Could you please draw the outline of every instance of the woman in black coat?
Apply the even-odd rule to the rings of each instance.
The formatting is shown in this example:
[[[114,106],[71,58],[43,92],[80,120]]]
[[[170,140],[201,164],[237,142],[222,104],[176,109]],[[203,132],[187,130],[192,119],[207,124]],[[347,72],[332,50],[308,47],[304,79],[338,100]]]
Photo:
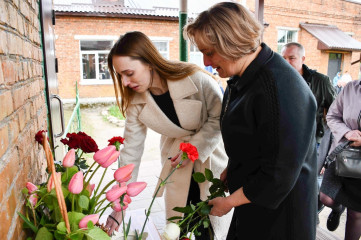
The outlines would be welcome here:
[[[317,198],[315,125],[316,103],[312,93],[300,75],[276,53],[261,41],[262,27],[247,9],[237,3],[225,2],[214,5],[208,10],[201,13],[195,21],[187,26],[185,30],[188,36],[204,55],[204,65],[215,67],[221,78],[230,77],[223,101],[223,109],[221,117],[221,131],[227,154],[229,158],[228,165],[220,178],[228,184],[230,195],[224,198],[216,198],[208,203],[213,206],[211,215],[222,216],[234,208],[232,223],[227,236],[228,240],[239,239],[246,240],[250,239],[305,240],[314,240],[316,229]]]

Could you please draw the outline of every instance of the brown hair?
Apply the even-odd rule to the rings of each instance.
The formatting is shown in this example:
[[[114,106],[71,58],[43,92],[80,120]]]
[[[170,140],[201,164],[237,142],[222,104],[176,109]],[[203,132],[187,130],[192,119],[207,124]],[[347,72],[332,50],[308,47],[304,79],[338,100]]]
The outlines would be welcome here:
[[[184,35],[189,38],[191,42],[195,44],[197,40],[205,45],[213,47],[222,57],[232,60],[236,60],[244,56],[256,51],[257,47],[261,44],[261,36],[263,31],[263,27],[254,17],[251,12],[241,5],[237,3],[229,2],[221,2],[202,12],[193,23],[186,25],[184,29]]]
[[[170,61],[163,58],[151,41],[144,33],[136,31],[132,32],[129,32],[122,36],[120,38],[113,46],[108,55],[108,66],[110,74],[113,80],[117,103],[123,115],[124,115],[134,94],[134,91],[128,88],[123,86],[120,74],[116,72],[113,66],[113,56],[127,56],[150,65],[159,75],[161,79],[168,80],[180,80],[202,69],[196,65],[189,63],[177,61]]]

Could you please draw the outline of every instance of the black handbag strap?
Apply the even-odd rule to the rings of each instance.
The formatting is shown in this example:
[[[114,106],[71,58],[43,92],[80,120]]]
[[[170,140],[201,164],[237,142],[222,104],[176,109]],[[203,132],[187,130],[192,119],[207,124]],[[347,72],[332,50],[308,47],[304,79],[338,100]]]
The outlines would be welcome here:
[[[347,141],[343,143],[342,143],[335,148],[326,158],[324,165],[325,168],[328,168],[332,162],[334,162],[336,158],[337,154],[341,153],[343,149],[348,147],[352,142],[351,141]]]
[[[347,148],[352,142],[353,141],[347,141],[343,143],[342,143],[335,148],[326,158],[325,162],[324,163],[324,167],[327,168],[329,167],[331,163],[335,161],[336,159],[337,154],[341,153],[343,149]],[[360,112],[357,119],[358,129],[361,131],[360,123],[361,119],[361,110]]]

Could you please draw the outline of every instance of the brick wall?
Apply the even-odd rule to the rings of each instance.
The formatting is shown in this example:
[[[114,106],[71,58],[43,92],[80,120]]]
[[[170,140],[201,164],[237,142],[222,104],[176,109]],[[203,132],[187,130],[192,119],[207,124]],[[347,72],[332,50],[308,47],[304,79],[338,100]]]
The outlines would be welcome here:
[[[59,68],[58,76],[59,82],[59,95],[64,99],[75,98],[75,85],[77,81],[80,82],[81,75],[80,70],[80,40],[73,37],[76,35],[113,36],[119,36],[129,31],[142,31],[150,37],[169,37],[173,39],[169,42],[169,53],[170,59],[179,59],[179,38],[178,21],[157,20],[139,19],[112,18],[94,17],[81,17],[57,16],[55,28],[56,40],[55,49],[56,47],[56,57],[58,58]],[[79,85],[79,90],[80,98],[101,97],[114,97],[114,93],[113,84],[107,85]]]
[[[0,239],[26,239],[22,230],[22,222],[16,212],[22,212],[24,201],[21,191],[27,181],[39,184],[44,173],[44,154],[34,140],[35,133],[40,129],[46,129],[46,109],[44,95],[44,82],[42,78],[42,52],[40,47],[39,24],[39,3],[35,0],[6,1],[0,0],[0,124],[0,214],[1,218],[0,231]]]
[[[361,4],[358,4],[342,0],[266,0],[264,10],[264,19],[269,25],[264,34],[264,42],[270,46],[275,51],[277,51],[277,27],[301,28],[298,34],[298,42],[305,46],[306,56],[305,64],[311,68],[316,69],[323,74],[327,74],[328,66],[328,54],[335,51],[321,51],[317,49],[318,40],[299,26],[299,23],[304,22],[335,25],[341,30],[345,32],[350,32],[354,33],[353,37],[361,42]],[[359,77],[360,64],[355,64],[351,66],[351,62],[360,58],[360,52],[339,52],[344,54],[343,59],[343,65],[340,67],[345,71],[349,71],[354,80]],[[247,0],[247,5],[253,12],[255,7],[254,0]]]

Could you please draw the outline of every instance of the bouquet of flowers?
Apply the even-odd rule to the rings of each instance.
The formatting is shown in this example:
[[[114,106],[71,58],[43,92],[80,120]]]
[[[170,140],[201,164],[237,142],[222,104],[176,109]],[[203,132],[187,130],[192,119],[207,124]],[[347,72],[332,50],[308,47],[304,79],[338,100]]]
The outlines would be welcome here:
[[[201,232],[197,230],[201,226],[209,230],[209,235],[211,240],[214,240],[214,235],[210,227],[210,223],[209,214],[212,206],[208,205],[209,200],[213,199],[217,197],[225,197],[225,193],[226,187],[224,183],[219,179],[214,177],[212,171],[206,168],[204,173],[197,172],[193,174],[193,179],[198,183],[202,183],[206,181],[212,182],[209,190],[210,194],[205,201],[203,201],[196,203],[192,203],[184,207],[176,207],[172,209],[185,215],[182,217],[178,216],[167,219],[171,222],[165,226],[163,235],[163,239],[168,240],[176,240],[180,236],[180,240],[187,240],[191,239],[193,235],[196,236],[201,236]],[[194,146],[190,145],[181,145],[181,150],[185,151],[192,152],[196,151]]]
[[[107,208],[111,207],[116,211],[123,211],[131,201],[131,197],[137,196],[148,185],[144,182],[125,183],[131,178],[131,174],[134,168],[132,164],[122,167],[115,171],[114,175],[114,179],[101,189],[100,186],[108,167],[118,159],[120,153],[119,148],[125,139],[120,137],[116,137],[109,140],[109,145],[100,151],[94,140],[83,132],[67,134],[67,139],[60,140],[65,144],[68,145],[69,149],[61,164],[56,169],[47,139],[45,131],[39,131],[35,139],[44,146],[48,167],[49,177],[47,182],[38,185],[28,182],[23,190],[23,192],[26,197],[26,207],[25,214],[18,213],[24,221],[24,228],[29,228],[34,234],[36,239],[47,240],[54,239],[72,239],[76,240],[87,239],[110,239],[104,226],[97,222]],[[81,157],[84,152],[86,153],[95,152],[93,157],[95,161],[84,176],[83,170],[89,168]],[[95,189],[95,184],[91,184],[91,180],[95,174],[100,168],[104,168],[102,178]],[[107,200],[110,202],[104,206],[103,203]],[[94,171],[90,170],[95,166],[97,166]]]

